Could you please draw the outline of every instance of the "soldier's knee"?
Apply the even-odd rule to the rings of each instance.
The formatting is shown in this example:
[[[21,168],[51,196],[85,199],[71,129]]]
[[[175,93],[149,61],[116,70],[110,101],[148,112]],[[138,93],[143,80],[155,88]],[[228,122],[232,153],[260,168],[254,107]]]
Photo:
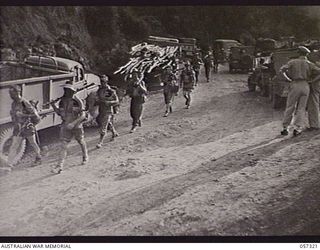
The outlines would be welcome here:
[[[83,137],[79,137],[81,138],[76,138],[76,141],[81,145],[85,145],[85,141]]]

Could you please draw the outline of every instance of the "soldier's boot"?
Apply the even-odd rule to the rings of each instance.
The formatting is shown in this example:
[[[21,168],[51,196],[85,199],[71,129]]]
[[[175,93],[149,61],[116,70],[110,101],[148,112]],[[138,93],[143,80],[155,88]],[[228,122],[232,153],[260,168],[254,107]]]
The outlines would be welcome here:
[[[63,170],[63,163],[60,163],[56,165],[51,171],[52,173],[56,174],[60,174]]]
[[[284,135],[285,136],[289,134],[289,132],[287,128],[288,127],[283,127],[283,130],[281,131],[281,135]]]
[[[83,138],[78,140],[77,140],[81,148],[82,154],[83,156],[82,165],[88,164],[87,163],[89,159],[88,156],[88,154],[87,146]]]
[[[98,144],[97,143],[96,148],[101,148],[102,147],[105,135],[105,134],[102,135],[101,133],[100,138]]]
[[[86,165],[87,164],[89,160],[88,156],[83,156],[82,165]]]
[[[36,156],[34,164],[39,165],[43,164],[42,163],[42,157],[40,156]]]
[[[119,136],[119,133],[115,131],[114,131],[112,135],[112,139],[113,139]]]
[[[67,155],[67,148],[68,142],[64,141],[63,142],[61,146],[60,156],[58,164],[50,171],[55,174],[59,174],[63,171],[63,167],[65,159]]]
[[[300,127],[298,127],[293,130],[293,135],[296,136],[300,135],[302,132],[302,128]]]
[[[188,102],[187,101],[186,106],[187,104],[186,109],[188,109],[190,108],[191,101],[191,97],[189,97]]]
[[[140,118],[138,121],[138,126],[141,127],[142,125],[142,120]]]
[[[171,104],[169,110],[171,114],[173,111],[172,105]]]
[[[164,116],[165,117],[167,117],[169,114],[170,104],[166,104],[166,110]]]
[[[133,133],[135,130],[136,132],[137,126],[134,125],[134,127],[133,125],[130,131],[130,133]]]

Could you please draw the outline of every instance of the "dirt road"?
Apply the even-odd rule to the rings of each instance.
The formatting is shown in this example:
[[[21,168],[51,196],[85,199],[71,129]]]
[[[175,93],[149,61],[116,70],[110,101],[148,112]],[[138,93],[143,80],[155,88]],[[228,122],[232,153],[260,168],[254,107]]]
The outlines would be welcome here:
[[[273,110],[267,100],[256,93],[249,93],[246,86],[247,74],[228,74],[225,70],[214,76],[210,83],[201,82],[195,91],[191,110],[184,109],[184,100],[181,94],[176,98],[173,114],[166,118],[162,116],[164,112],[163,96],[159,94],[151,95],[147,103],[142,128],[130,135],[129,100],[125,100],[115,123],[121,136],[107,143],[100,149],[95,148],[99,136],[95,128],[86,129],[86,139],[89,147],[90,163],[82,167],[80,149],[75,142],[71,143],[65,171],[60,175],[51,175],[50,170],[55,164],[59,148],[57,128],[41,132],[41,141],[48,148],[44,163],[40,166],[30,167],[30,154],[11,174],[0,177],[0,236],[105,235],[294,235],[316,235],[320,233],[318,219],[320,214],[319,203],[319,178],[320,134],[309,132],[296,138],[280,136],[282,112]]]

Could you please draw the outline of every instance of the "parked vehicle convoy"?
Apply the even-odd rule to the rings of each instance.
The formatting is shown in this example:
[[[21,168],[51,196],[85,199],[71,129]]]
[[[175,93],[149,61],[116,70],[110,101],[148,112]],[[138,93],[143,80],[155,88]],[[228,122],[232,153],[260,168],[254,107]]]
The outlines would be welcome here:
[[[213,43],[214,56],[215,56],[218,63],[224,63],[228,61],[229,60],[230,52],[231,47],[234,47],[241,46],[241,43],[235,40],[223,39],[216,39]]]
[[[238,70],[248,72],[252,70],[254,57],[253,58],[254,48],[253,46],[239,46],[237,47],[232,47],[230,48],[229,65],[229,71],[230,73]]]
[[[199,50],[197,46],[197,40],[194,38],[179,38],[179,43],[180,47],[181,57],[185,58],[192,59],[196,52],[200,51]]]
[[[256,57],[261,57],[270,56],[272,52],[276,50],[276,40],[268,38],[261,38],[257,40],[255,45],[255,49],[254,53]]]
[[[162,47],[165,46],[179,46],[179,40],[175,38],[171,38],[155,36],[149,36],[147,40],[147,43],[154,44]]]
[[[256,44],[254,50],[253,69],[251,73],[249,73],[248,80],[248,87],[249,91],[255,91],[257,86],[260,90],[261,96],[269,96],[270,88],[270,82],[275,73],[274,71],[272,59],[272,54],[276,49],[276,42],[274,39],[266,38],[261,38],[256,41]]]
[[[55,114],[49,103],[50,101],[63,95],[63,88],[60,86],[70,79],[78,90],[81,89],[76,95],[84,100],[92,91],[96,91],[100,82],[100,78],[93,74],[85,74],[82,65],[79,63],[68,59],[56,57],[30,56],[24,62],[4,61],[0,61],[0,69],[1,75],[5,75],[5,81],[2,76],[0,84],[0,97],[1,101],[0,112],[0,158],[6,159],[11,140],[13,129],[10,114],[11,105],[12,101],[9,95],[9,87],[16,85],[20,85],[22,89],[22,96],[27,100],[37,104],[38,111],[42,119],[37,126],[37,130],[41,130],[47,128],[55,126],[61,123],[60,117]],[[18,162],[23,155],[26,145],[24,140],[14,161]]]

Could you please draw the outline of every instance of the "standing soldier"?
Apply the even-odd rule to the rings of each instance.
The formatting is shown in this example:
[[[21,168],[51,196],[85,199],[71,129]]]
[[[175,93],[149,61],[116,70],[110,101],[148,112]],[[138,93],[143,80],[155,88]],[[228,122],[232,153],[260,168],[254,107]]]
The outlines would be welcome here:
[[[40,148],[36,140],[36,130],[35,125],[40,122],[40,117],[36,109],[27,100],[22,97],[21,92],[22,91],[20,86],[16,85],[11,87],[9,91],[10,96],[13,101],[11,107],[10,113],[14,127],[12,143],[9,152],[8,159],[8,163],[12,168],[14,158],[16,154],[17,150],[21,144],[24,138],[26,138],[31,146],[34,150],[36,154],[36,158],[35,163],[37,164],[41,163],[41,153]]]
[[[101,148],[108,128],[111,130],[113,139],[118,136],[118,134],[115,129],[113,125],[113,115],[114,117],[113,110],[114,106],[119,104],[119,100],[115,90],[112,89],[108,83],[109,78],[105,75],[101,75],[101,84],[97,92],[97,102],[99,106],[99,117],[98,115],[100,130],[100,138],[99,142],[96,146],[97,148]]]
[[[294,123],[295,127],[293,133],[294,136],[301,134],[304,122],[305,113],[308,99],[309,91],[309,85],[307,81],[310,78],[312,71],[320,72],[320,68],[319,68],[309,61],[308,61],[306,56],[310,53],[309,49],[303,46],[299,46],[299,52],[300,56],[298,58],[290,60],[287,64],[283,65],[280,69],[280,71],[283,75],[290,83],[290,89],[288,94],[285,113],[284,115],[282,135],[288,135],[288,127],[291,122],[293,114],[296,109],[296,118]]]
[[[313,80],[309,82],[310,86],[310,92],[307,105],[307,106],[309,125],[308,131],[319,130],[320,128],[319,106],[320,88],[320,75],[317,75]],[[319,66],[320,62],[319,52],[315,51],[313,51],[310,55],[309,59],[313,62],[318,66]]]
[[[205,55],[204,59],[204,63],[205,71],[207,82],[211,81],[210,80],[211,72],[212,67],[213,69],[213,59],[212,54],[208,51],[209,52]]]
[[[200,55],[201,54],[197,53],[196,54],[192,61],[193,70],[195,71],[195,75],[196,79],[195,85],[197,86],[199,78],[200,70],[201,69],[201,65],[203,65],[203,62],[201,58],[200,59]]]
[[[181,82],[183,89],[183,94],[186,100],[186,109],[188,109],[190,108],[191,100],[191,93],[194,88],[196,80],[196,76],[195,71],[191,68],[191,64],[188,60],[185,64],[185,68],[182,72],[181,75]]]
[[[318,130],[320,129],[319,108],[320,85],[320,80],[318,76],[315,79],[310,82],[309,81],[310,87],[310,92],[307,105],[307,106],[309,125],[308,131]]]
[[[128,94],[131,98],[130,109],[130,114],[133,120],[132,124],[132,128],[130,132],[132,133],[136,130],[137,126],[141,127],[142,123],[143,105],[145,103],[146,99],[147,90],[145,84],[143,80],[143,75],[140,71],[135,71],[134,73],[133,71],[126,93],[127,96]]]
[[[166,69],[161,78],[164,85],[164,97],[166,106],[166,110],[164,116],[165,117],[166,117],[169,115],[169,111],[171,114],[173,111],[172,106],[174,99],[175,94],[178,92],[177,77],[173,72],[173,67],[171,66],[167,66]]]
[[[63,86],[64,90],[64,95],[61,97],[58,108],[53,101],[51,104],[55,112],[62,118],[62,122],[60,132],[60,138],[62,142],[60,156],[59,161],[55,168],[51,171],[54,173],[61,173],[63,169],[64,162],[67,155],[67,149],[68,145],[73,137],[74,137],[81,147],[83,158],[82,164],[85,165],[88,161],[88,155],[87,148],[86,144],[84,140],[84,134],[83,123],[86,119],[86,115],[84,111],[84,105],[82,101],[78,97],[74,95],[76,91],[74,87],[72,86],[70,81],[66,81],[68,82]]]
[[[219,59],[218,61],[219,55],[217,50],[215,51],[213,51],[213,63],[214,61],[213,71],[214,73],[218,73]]]

